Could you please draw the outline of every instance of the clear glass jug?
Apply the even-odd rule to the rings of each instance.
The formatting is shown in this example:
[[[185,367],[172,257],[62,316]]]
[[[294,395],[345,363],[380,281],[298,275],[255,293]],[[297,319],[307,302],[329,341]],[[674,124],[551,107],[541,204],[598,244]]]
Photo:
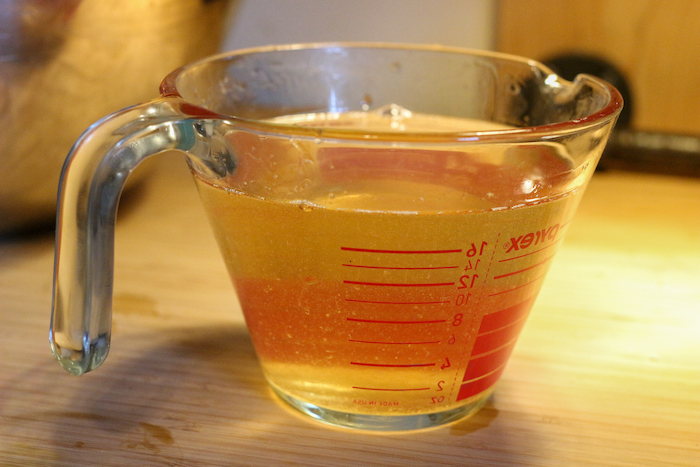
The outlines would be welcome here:
[[[162,81],[160,99],[121,111],[92,125],[75,145],[66,162],[60,185],[51,343],[55,357],[68,372],[78,375],[96,368],[106,359],[110,343],[114,221],[120,193],[128,174],[145,158],[172,149],[184,152],[233,280],[265,376],[280,398],[310,416],[335,425],[380,430],[416,429],[449,422],[479,410],[498,380],[622,106],[621,96],[612,86],[588,75],[566,82],[536,62],[507,55],[441,47],[380,44],[311,44],[243,50],[206,59],[176,70]]]

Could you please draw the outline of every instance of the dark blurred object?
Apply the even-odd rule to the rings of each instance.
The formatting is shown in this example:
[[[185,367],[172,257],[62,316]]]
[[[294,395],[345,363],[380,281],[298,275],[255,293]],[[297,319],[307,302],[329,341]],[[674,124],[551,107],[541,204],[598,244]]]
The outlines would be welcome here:
[[[612,133],[598,166],[601,171],[611,169],[694,177],[700,177],[700,136],[636,131],[630,126],[634,107],[632,92],[621,72],[612,64],[600,58],[574,54],[555,57],[543,62],[557,74],[568,80],[573,80],[577,74],[584,73],[599,77],[616,87],[622,94],[625,104],[615,129]]]
[[[610,137],[605,151],[598,166],[603,170],[612,169],[692,177],[700,177],[700,137],[693,135],[683,135],[636,131],[622,128],[614,130]]]
[[[160,0],[138,1],[114,0],[0,0],[0,234],[51,224],[54,220],[59,174],[69,149],[82,132],[97,119],[124,107],[157,97],[159,83],[166,74],[183,64],[218,51],[223,34],[223,23],[226,16],[227,0]]]
[[[44,55],[50,55],[55,47],[59,45],[66,33],[66,26],[81,0],[0,0],[0,60],[24,59]]]

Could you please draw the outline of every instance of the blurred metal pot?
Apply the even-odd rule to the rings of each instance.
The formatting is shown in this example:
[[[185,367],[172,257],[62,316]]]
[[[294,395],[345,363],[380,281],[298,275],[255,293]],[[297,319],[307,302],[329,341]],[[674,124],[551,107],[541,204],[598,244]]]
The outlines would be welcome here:
[[[220,46],[228,0],[0,0],[0,234],[21,230],[52,222],[55,212],[58,181],[63,162],[71,146],[83,131],[97,119],[122,108],[157,96],[159,82],[170,71],[197,58],[216,52]]]

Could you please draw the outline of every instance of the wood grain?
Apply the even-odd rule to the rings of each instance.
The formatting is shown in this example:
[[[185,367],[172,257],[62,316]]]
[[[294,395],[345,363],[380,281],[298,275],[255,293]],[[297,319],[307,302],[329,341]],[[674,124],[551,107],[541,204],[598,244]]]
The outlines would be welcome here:
[[[631,86],[634,110],[631,122],[636,129],[643,130],[696,134],[700,133],[700,101],[695,97],[700,79],[700,61],[695,58],[700,48],[700,2],[692,0],[681,0],[670,2],[658,0],[539,0],[535,2],[516,0],[499,0],[497,28],[497,48],[502,51],[541,60],[545,60],[560,54],[574,52],[598,56],[611,62],[622,71]]]
[[[697,466],[700,459],[700,211],[699,181],[609,172],[596,175],[570,229],[504,375],[488,405],[472,418],[439,429],[403,434],[374,434],[329,428],[295,414],[275,400],[262,377],[243,320],[192,183],[180,156],[163,156],[152,166],[149,184],[123,201],[117,231],[114,340],[111,354],[101,369],[77,378],[64,373],[50,355],[48,339],[53,239],[51,234],[0,241],[0,460],[0,466],[248,466],[252,465],[359,466],[563,466]]]

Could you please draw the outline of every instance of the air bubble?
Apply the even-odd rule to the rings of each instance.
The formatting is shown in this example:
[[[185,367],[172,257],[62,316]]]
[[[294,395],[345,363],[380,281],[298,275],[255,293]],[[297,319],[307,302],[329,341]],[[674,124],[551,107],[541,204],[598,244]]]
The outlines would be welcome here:
[[[391,117],[392,119],[396,119],[411,118],[413,113],[409,110],[399,105],[395,104],[388,104],[377,109],[376,113],[381,116],[387,117]]]
[[[318,283],[318,279],[312,276],[306,276],[304,279],[304,283],[307,285],[313,285]]]

